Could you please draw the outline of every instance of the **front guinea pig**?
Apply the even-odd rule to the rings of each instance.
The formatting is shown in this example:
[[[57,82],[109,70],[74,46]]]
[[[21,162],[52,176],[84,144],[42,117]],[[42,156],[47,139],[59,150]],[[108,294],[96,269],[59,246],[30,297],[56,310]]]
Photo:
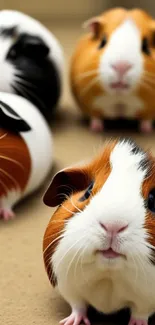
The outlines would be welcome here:
[[[40,109],[40,110],[48,120],[52,118],[54,108],[56,105],[60,96],[61,90],[63,63],[63,55],[61,47],[59,43],[52,33],[49,32],[41,23],[30,17],[20,12],[9,10],[2,10],[0,13],[0,49],[1,47],[0,56],[0,91],[18,94],[27,99]]]
[[[40,187],[44,181],[51,168],[53,160],[53,148],[51,132],[45,120],[42,115],[35,106],[25,99],[19,96],[13,94],[1,93],[0,91],[0,218],[8,220],[14,217],[13,209],[15,204],[24,197],[28,195]]]
[[[91,19],[84,25],[90,29],[90,33],[84,36],[78,43],[72,58],[70,75],[72,91],[79,106],[85,115],[91,117],[91,126],[92,130],[98,131],[102,130],[104,126],[102,118],[109,119],[125,118],[126,119],[135,119],[140,121],[140,130],[146,132],[152,132],[152,123],[155,118],[155,110],[154,106],[155,98],[154,88],[155,82],[155,20],[141,9],[127,10],[120,8],[116,8],[108,11],[97,17]]]
[[[66,325],[79,325],[82,320],[86,325],[90,324],[86,314],[89,304],[102,313],[112,313],[126,307],[131,308],[131,317],[129,325],[147,325],[149,316],[155,311],[155,161],[149,152],[145,152],[129,139],[111,141],[106,145],[102,153],[87,165],[63,170],[55,176],[44,197],[44,203],[50,207],[58,206],[49,223],[45,232],[43,243],[43,253],[46,270],[50,281],[53,286],[57,286],[61,294],[70,305],[72,310],[71,315],[60,323]]]

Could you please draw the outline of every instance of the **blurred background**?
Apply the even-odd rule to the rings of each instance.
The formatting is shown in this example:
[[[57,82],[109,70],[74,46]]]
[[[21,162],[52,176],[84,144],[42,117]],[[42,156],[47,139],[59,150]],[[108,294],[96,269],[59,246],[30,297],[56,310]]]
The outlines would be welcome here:
[[[43,0],[45,1],[31,0],[24,1],[18,0],[0,0],[0,9],[15,9],[20,10],[28,14],[33,16],[38,19],[45,22],[45,23],[55,21],[62,21],[66,20],[67,22],[72,21],[76,19],[81,20],[89,18],[92,15],[97,14],[101,11],[114,6],[136,7],[138,6],[145,9],[151,13],[151,14],[155,13],[155,1],[153,0],[145,1],[147,0],[141,0],[137,1],[137,3],[133,0],[83,0]]]

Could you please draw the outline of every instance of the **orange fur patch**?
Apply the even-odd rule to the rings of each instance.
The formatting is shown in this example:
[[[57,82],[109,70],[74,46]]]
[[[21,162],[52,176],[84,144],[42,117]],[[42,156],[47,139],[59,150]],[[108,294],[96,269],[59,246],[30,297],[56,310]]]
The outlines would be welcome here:
[[[19,190],[23,191],[25,188],[29,178],[31,170],[31,160],[29,151],[26,144],[20,135],[18,135],[11,133],[6,130],[0,129],[0,196],[5,196],[10,191],[15,190]]]
[[[155,189],[155,160],[150,155],[150,160],[152,165],[150,171],[150,175],[144,182],[142,188],[142,194],[145,199],[146,200],[147,200],[149,193],[154,187]],[[154,246],[155,248],[155,216],[150,212],[148,212],[146,217],[145,226],[144,224],[145,228],[146,229],[149,236],[148,240],[150,244]]]

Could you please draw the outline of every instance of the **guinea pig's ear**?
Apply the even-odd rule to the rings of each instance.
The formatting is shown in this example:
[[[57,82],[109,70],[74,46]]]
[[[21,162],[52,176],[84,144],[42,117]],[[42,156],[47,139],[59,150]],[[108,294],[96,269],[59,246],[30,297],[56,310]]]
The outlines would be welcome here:
[[[48,53],[49,55],[49,48],[42,39],[38,36],[31,35],[26,33],[22,33],[19,37],[15,44],[13,46],[9,53],[8,57],[11,58],[12,52],[16,59],[16,55],[24,54],[26,56],[37,60],[38,59],[47,57]],[[14,53],[15,51],[15,55]]]
[[[94,17],[84,22],[83,27],[84,28],[88,28],[94,37],[95,38],[97,38],[99,36],[101,27],[101,23],[103,23],[103,19],[100,18],[102,17],[97,17],[99,16],[95,17]]]
[[[68,197],[72,192],[81,191],[87,188],[89,185],[91,181],[86,169],[74,168],[69,168],[71,169],[66,169],[59,172],[55,175],[43,198],[43,201],[47,206],[54,207],[60,204],[65,200],[67,194]]]
[[[23,47],[26,53],[31,56],[34,55],[36,55],[40,57],[45,57],[47,56],[49,52],[49,48],[41,38],[37,36],[28,35],[24,34],[26,35],[23,35]]]

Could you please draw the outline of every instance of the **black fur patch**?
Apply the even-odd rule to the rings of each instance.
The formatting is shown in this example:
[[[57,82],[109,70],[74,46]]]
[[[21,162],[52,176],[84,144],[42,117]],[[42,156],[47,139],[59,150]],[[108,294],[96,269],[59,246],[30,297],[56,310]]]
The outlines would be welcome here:
[[[4,38],[8,38],[12,37],[11,38],[16,36],[17,34],[17,26],[11,26],[13,27],[6,28],[2,27],[1,29],[0,27],[0,36],[3,36]]]
[[[7,55],[6,60],[10,61],[17,71],[16,75],[14,76],[14,80],[11,86],[16,94],[26,98],[39,108],[43,115],[50,121],[53,115],[53,112],[59,98],[61,90],[60,80],[58,72],[56,67],[54,63],[49,57],[49,48],[40,37],[34,36],[24,33],[18,37],[18,38],[9,51]]]
[[[140,162],[139,163],[138,169],[141,169],[142,171],[146,171],[146,177],[148,177],[150,173],[151,167],[151,163],[147,155],[143,149],[136,144],[133,139],[129,138],[125,139],[120,140],[120,142],[128,143],[131,147],[131,153],[135,155],[141,154],[142,156],[142,158]]]
[[[27,122],[20,117],[9,105],[5,103],[0,100],[0,127],[1,127],[7,130],[18,133],[19,132],[26,132],[31,130],[31,128],[27,123]]]

